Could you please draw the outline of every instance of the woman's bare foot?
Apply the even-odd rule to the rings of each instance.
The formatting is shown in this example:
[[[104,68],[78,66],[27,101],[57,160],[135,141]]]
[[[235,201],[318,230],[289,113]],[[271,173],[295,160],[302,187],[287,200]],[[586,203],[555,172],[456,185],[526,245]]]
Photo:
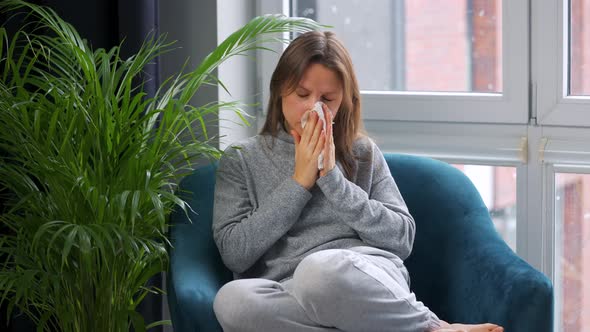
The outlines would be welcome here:
[[[504,331],[503,327],[497,325],[495,324],[487,323],[485,324],[478,324],[474,325],[468,324],[450,324],[450,328],[456,331],[467,332],[502,332]]]
[[[442,320],[441,328],[434,332],[502,332],[505,330],[501,326],[494,324],[489,323],[483,324],[449,324],[443,321]]]

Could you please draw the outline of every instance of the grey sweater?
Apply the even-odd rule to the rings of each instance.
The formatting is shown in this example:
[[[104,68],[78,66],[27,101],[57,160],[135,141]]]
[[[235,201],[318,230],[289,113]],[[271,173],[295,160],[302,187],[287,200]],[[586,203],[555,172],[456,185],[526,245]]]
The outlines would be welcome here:
[[[346,178],[339,164],[325,176],[319,178],[313,188],[308,191],[292,179],[294,168],[294,145],[292,136],[281,130],[277,137],[258,135],[235,144],[227,149],[220,161],[216,181],[213,221],[213,236],[225,265],[234,272],[234,278],[265,278],[279,281],[291,277],[298,263],[309,254],[320,250],[338,248],[342,249],[358,246],[371,246],[389,251],[404,259],[411,253],[415,232],[415,224],[392,177],[382,154],[376,145],[367,138],[357,139],[353,151],[357,157],[351,182]]]

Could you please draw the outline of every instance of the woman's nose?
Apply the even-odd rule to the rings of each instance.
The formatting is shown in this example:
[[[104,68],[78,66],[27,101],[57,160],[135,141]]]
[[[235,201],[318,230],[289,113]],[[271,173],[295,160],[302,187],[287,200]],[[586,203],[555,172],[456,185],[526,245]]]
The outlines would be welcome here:
[[[321,100],[318,98],[309,98],[308,102],[307,100],[306,109],[308,109],[309,110],[314,108],[315,103]]]

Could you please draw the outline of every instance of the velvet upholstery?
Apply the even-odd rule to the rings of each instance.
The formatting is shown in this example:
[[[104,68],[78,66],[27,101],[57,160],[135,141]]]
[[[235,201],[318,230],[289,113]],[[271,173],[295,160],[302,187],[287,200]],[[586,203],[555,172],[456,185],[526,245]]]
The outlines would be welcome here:
[[[411,287],[417,297],[442,318],[448,321],[471,323],[490,321],[504,325],[507,332],[551,331],[553,319],[553,300],[552,285],[547,278],[513,253],[496,232],[481,197],[469,179],[458,170],[445,163],[428,158],[395,154],[385,154],[387,163],[417,225],[417,231],[413,252],[406,262],[411,278]],[[224,266],[212,238],[211,229],[215,165],[210,165],[199,169],[181,182],[179,194],[193,207],[188,216],[182,211],[174,211],[171,216],[171,258],[167,281],[168,300],[175,332],[221,331],[213,313],[212,304],[216,291],[233,276]]]

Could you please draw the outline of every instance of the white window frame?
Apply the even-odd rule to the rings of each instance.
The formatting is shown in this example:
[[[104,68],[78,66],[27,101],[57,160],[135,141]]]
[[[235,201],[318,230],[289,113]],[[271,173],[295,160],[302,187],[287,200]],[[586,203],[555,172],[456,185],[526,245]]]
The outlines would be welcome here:
[[[543,168],[543,210],[542,221],[544,233],[543,237],[545,246],[541,249],[543,253],[543,267],[547,272],[553,284],[553,290],[554,300],[553,309],[554,316],[553,323],[553,331],[559,331],[561,324],[559,289],[561,280],[561,271],[555,268],[555,261],[560,253],[560,248],[555,244],[558,243],[556,227],[555,200],[556,190],[555,181],[556,169],[554,164],[546,164]]]
[[[533,52],[532,65],[533,96],[535,103],[533,111],[537,114],[538,123],[544,125],[577,126],[590,126],[590,97],[568,95],[568,62],[569,50],[567,46],[569,42],[568,0],[534,0],[532,4],[532,48]]]
[[[562,277],[558,259],[561,253],[560,225],[557,225],[557,221],[555,201],[556,190],[555,177],[557,173],[590,174],[590,147],[587,143],[590,139],[590,130],[586,128],[573,128],[544,126],[542,130],[538,153],[539,162],[542,166],[543,189],[542,218],[542,243],[535,249],[543,253],[542,267],[544,272],[550,277],[554,285],[554,330],[559,331],[562,325],[561,315],[562,291]]]
[[[363,119],[373,120],[420,121],[434,121],[464,123],[503,123],[522,124],[527,123],[529,118],[528,109],[529,89],[527,72],[529,67],[528,60],[528,0],[512,0],[502,2],[502,31],[503,93],[460,93],[438,92],[362,91]],[[258,9],[260,14],[271,13],[282,13],[289,16],[289,7],[290,1],[257,0]],[[264,78],[270,77],[279,56],[271,54],[263,54],[261,64],[262,82],[261,91],[266,91],[268,85]],[[268,95],[263,92],[262,99],[264,105],[268,99]]]

